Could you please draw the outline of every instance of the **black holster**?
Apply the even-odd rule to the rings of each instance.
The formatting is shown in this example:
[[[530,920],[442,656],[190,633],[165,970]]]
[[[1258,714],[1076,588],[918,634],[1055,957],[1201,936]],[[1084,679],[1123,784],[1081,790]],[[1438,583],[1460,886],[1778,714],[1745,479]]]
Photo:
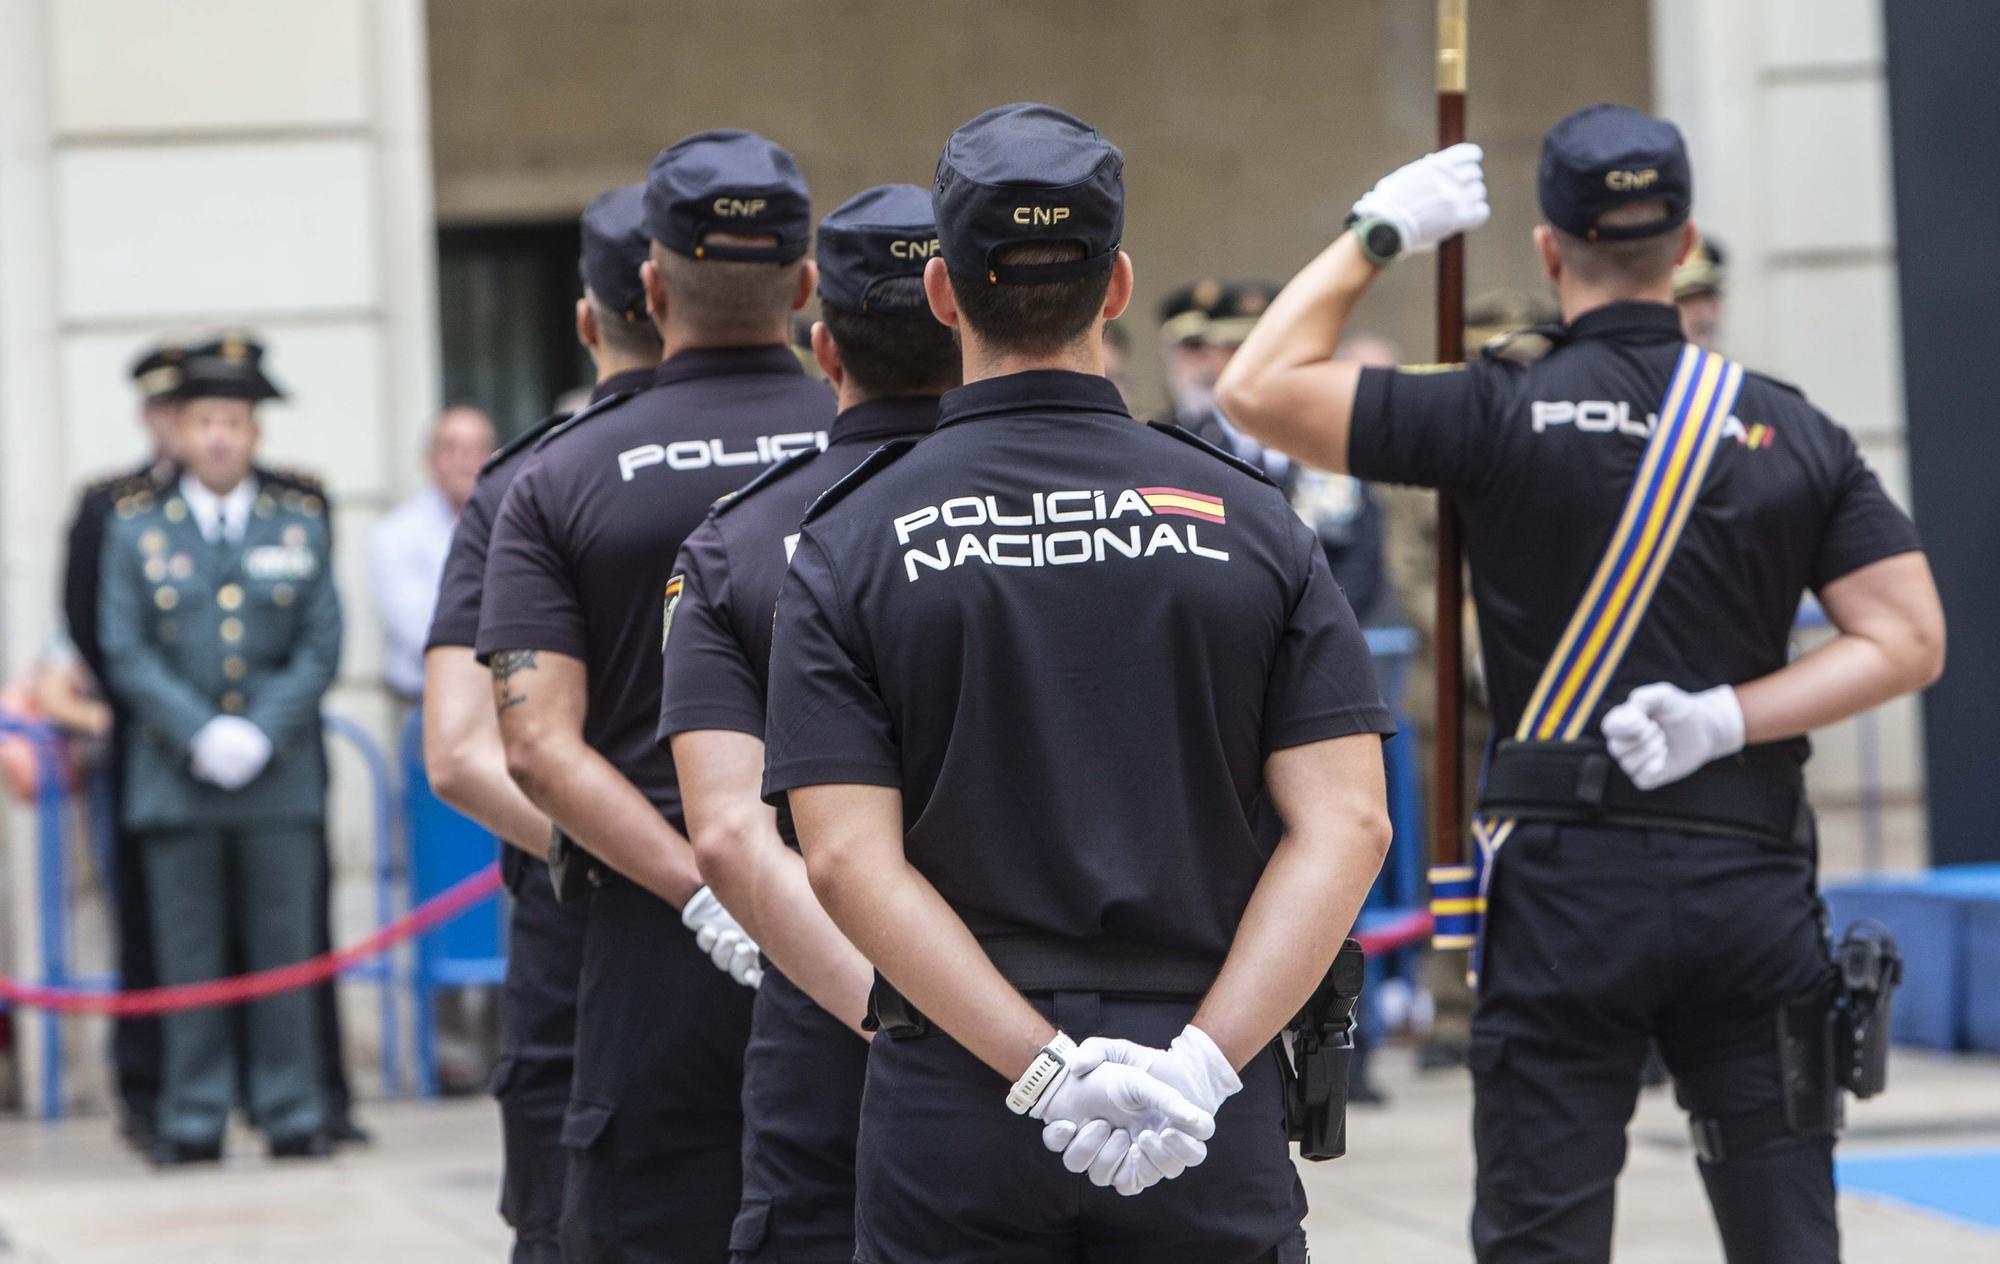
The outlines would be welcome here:
[[[1893,936],[1881,924],[1866,920],[1850,926],[1835,950],[1835,965],[1839,974],[1838,1017],[1834,1030],[1836,1072],[1841,1086],[1862,1100],[1874,1096],[1886,1087],[1893,993],[1902,980],[1903,963]]]
[[[1364,980],[1365,958],[1358,941],[1347,939],[1309,1001],[1281,1035],[1278,1054],[1284,1092],[1287,1138],[1299,1144],[1302,1157],[1315,1162],[1337,1158],[1346,1153],[1345,1129],[1350,1067],[1354,1051],[1357,1006]]]
[[[549,874],[558,903],[568,903],[584,899],[593,883],[589,872],[595,860],[585,849],[557,827],[553,831],[548,857]]]

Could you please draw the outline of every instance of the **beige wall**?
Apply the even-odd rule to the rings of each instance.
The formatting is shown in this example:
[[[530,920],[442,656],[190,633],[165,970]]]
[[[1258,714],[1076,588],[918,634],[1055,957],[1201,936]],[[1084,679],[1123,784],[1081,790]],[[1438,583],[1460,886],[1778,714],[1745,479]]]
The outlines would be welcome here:
[[[0,669],[12,675],[32,659],[54,627],[64,527],[82,482],[137,463],[146,447],[126,366],[158,337],[233,325],[254,327],[269,345],[269,366],[292,399],[265,407],[264,459],[323,475],[338,506],[339,572],[348,628],[341,677],[327,706],[391,739],[391,716],[379,685],[380,635],[365,585],[365,531],[377,513],[416,484],[418,440],[437,399],[431,203],[420,0],[8,0],[0,5]],[[364,766],[337,744],[332,822],[338,864],[336,937],[350,940],[374,923],[367,868],[372,840]],[[6,812],[0,897],[0,970],[36,971],[33,818],[14,808]],[[93,870],[80,853],[71,867],[75,900],[74,964],[89,971],[109,965]],[[72,1104],[102,1101],[102,1025],[66,1022]],[[366,1085],[373,1037],[371,989],[349,988],[355,1065]],[[32,1088],[41,1016],[31,1016],[18,1037]]]
[[[1128,155],[1128,242],[1140,279],[1133,334],[1148,334],[1160,294],[1197,274],[1287,276],[1336,231],[1351,202],[1383,170],[1428,148],[1433,135],[1433,6],[1421,0],[1100,0],[1093,3],[841,0],[696,0],[429,0],[433,140],[439,216],[446,222],[568,216],[602,188],[639,178],[655,152],[686,132],[713,126],[754,127],[795,150],[824,212],[861,187],[894,179],[926,184],[948,131],[983,108],[1018,99],[1045,99],[1098,124]],[[1644,0],[1512,0],[1474,7],[1470,132],[1489,147],[1497,217],[1470,250],[1471,290],[1536,285],[1525,234],[1533,221],[1532,171],[1539,132],[1566,110],[1604,98],[1644,105],[1650,100],[1649,31]],[[1420,264],[1394,274],[1367,318],[1401,340],[1412,358],[1428,357],[1430,269]],[[1152,339],[1141,335],[1141,398],[1158,403]]]

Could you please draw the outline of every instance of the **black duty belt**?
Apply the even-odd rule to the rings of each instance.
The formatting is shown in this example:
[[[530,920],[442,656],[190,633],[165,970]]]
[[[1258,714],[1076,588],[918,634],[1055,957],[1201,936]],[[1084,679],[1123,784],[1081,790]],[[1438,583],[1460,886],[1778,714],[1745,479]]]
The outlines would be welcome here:
[[[1154,996],[1198,998],[1206,994],[1222,968],[1222,956],[1180,950],[1108,936],[1080,939],[1035,933],[1020,932],[980,937],[981,946],[1003,976],[1022,993],[1091,992]]]
[[[1024,994],[1088,992],[1141,997],[1197,999],[1206,994],[1221,971],[1222,957],[1130,941],[1109,936],[1084,939],[1025,932],[981,936],[979,943],[1007,982]],[[878,972],[872,990],[866,1027],[900,1039],[927,1035],[931,1029],[929,1021]]]
[[[1485,774],[1477,810],[1484,815],[1532,820],[1677,830],[1738,836],[1791,850],[1810,851],[1812,834],[1798,763],[1782,751],[1752,750],[1709,764],[1680,781],[1646,792],[1633,784],[1601,742],[1501,740]]]

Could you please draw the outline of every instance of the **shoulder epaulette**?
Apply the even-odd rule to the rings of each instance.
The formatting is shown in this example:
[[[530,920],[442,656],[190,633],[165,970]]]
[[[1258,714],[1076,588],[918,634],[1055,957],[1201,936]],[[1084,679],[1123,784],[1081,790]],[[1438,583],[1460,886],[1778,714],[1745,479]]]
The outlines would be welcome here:
[[[574,414],[566,412],[557,412],[541,419],[494,451],[481,466],[481,473],[488,472],[537,441],[557,426],[571,419]]]
[[[1268,485],[1277,486],[1266,473],[1257,466],[1213,444],[1180,425],[1155,420],[1147,423],[1150,428],[1187,444],[1215,458]]]
[[[918,441],[915,436],[890,440],[874,450],[853,469],[816,498],[803,517],[802,522],[809,522],[817,518],[863,483],[893,463],[915,447]]]
[[[115,509],[119,517],[131,517],[154,508],[155,499],[152,489],[148,486],[143,486],[137,489],[129,491],[115,500]]]
[[[1755,379],[1763,384],[1771,386],[1796,396],[1803,400],[1808,398],[1802,388],[1790,382],[1779,379],[1757,370],[1745,369],[1746,377]]]
[[[317,475],[292,467],[271,467],[258,470],[260,474],[282,488],[317,496],[324,496],[324,483]]]
[[[790,455],[767,467],[748,483],[716,500],[710,507],[710,516],[721,517],[756,493],[805,465],[820,454],[821,449],[815,447]]]
[[[586,421],[611,410],[641,392],[637,390],[625,390],[612,393],[590,404],[563,420],[554,423],[535,445],[537,449],[558,437],[572,431]]]
[[[1535,362],[1566,341],[1566,331],[1561,324],[1543,324],[1505,332],[1488,339],[1481,347],[1480,354],[1483,359],[1497,363],[1524,365]]]

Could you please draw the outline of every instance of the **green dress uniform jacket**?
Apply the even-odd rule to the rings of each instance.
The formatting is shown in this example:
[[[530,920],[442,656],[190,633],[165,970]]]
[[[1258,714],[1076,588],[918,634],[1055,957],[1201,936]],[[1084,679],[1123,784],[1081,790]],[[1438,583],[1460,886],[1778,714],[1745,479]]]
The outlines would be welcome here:
[[[313,494],[261,485],[239,542],[208,542],[178,491],[139,491],[118,502],[102,557],[98,623],[111,685],[133,716],[122,818],[127,829],[148,830],[324,821],[325,769],[318,742],[319,706],[336,673],[343,630],[323,501]],[[248,786],[228,793],[191,775],[188,745],[203,725],[220,713],[243,715],[264,731],[275,748],[269,765]]]

